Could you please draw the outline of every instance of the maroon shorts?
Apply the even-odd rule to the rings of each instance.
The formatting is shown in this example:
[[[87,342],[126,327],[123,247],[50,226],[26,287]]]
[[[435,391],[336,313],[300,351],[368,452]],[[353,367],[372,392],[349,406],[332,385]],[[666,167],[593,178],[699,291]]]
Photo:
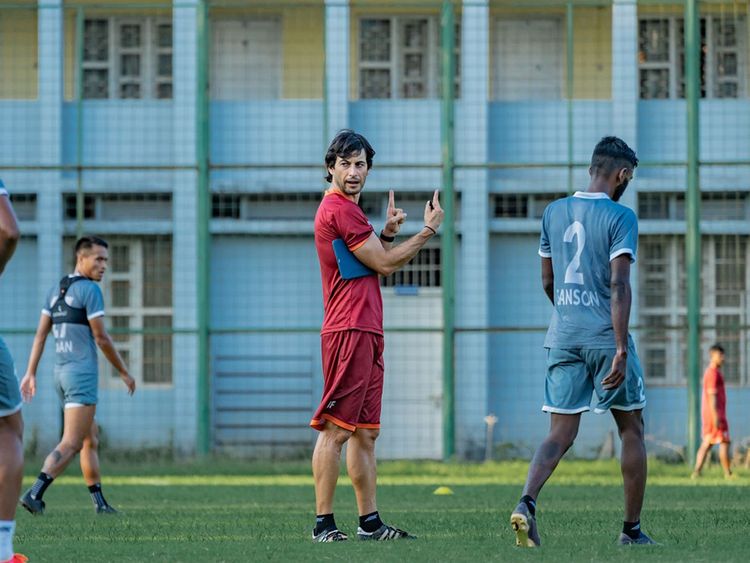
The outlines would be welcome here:
[[[714,424],[712,419],[703,420],[702,431],[702,436],[704,440],[708,440],[712,444],[729,443],[731,442],[728,430],[728,424],[726,418],[720,418],[718,429]]]
[[[383,387],[384,369],[383,355],[384,340],[382,335],[355,330],[345,330],[321,335],[321,340],[324,387],[321,401],[309,425],[318,430],[323,430],[326,420],[349,431],[354,431],[358,428],[379,428]]]

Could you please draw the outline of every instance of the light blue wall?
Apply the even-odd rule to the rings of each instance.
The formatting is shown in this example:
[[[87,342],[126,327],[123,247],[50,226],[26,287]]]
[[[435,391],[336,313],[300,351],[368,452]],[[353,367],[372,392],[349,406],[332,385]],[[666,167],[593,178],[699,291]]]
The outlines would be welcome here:
[[[264,327],[276,329],[312,329],[304,333],[218,334],[212,338],[212,361],[226,354],[301,354],[311,359],[311,396],[320,395],[319,338],[316,330],[322,319],[318,265],[311,237],[215,235],[212,250],[211,323],[214,328]],[[496,442],[519,442],[532,448],[545,436],[548,417],[540,412],[545,368],[542,341],[551,310],[540,287],[537,234],[493,234],[485,274],[489,273],[489,326],[511,328],[521,325],[539,330],[492,333],[486,346],[470,335],[459,335],[457,357],[460,366],[473,354],[489,354],[487,403],[477,404],[475,414],[466,409],[464,423],[491,412],[500,418],[495,435]],[[323,101],[211,102],[211,159],[214,164],[321,164],[321,168],[213,171],[213,188],[244,191],[318,191],[322,186],[322,160],[326,145]],[[362,100],[348,103],[348,125],[366,135],[377,149],[376,164],[367,187],[380,190],[392,187],[428,188],[440,185],[440,169],[418,166],[440,164],[440,105],[438,100]],[[173,101],[86,101],[83,105],[84,163],[97,165],[168,165],[192,161],[193,141],[180,135]],[[489,102],[487,147],[475,147],[471,130],[456,130],[458,161],[470,159],[475,150],[486,150],[491,163],[563,162],[567,160],[567,101]],[[131,400],[120,387],[102,389],[99,417],[107,435],[120,446],[169,444],[179,425],[192,428],[194,400],[179,401],[176,387],[143,389]],[[703,160],[750,160],[750,143],[731,143],[750,132],[750,100],[704,100],[701,106]],[[685,159],[684,102],[680,100],[638,101],[638,152],[644,161]],[[7,128],[0,145],[0,164],[21,165],[37,163],[43,128],[38,102],[1,101],[0,117]],[[35,283],[25,284],[24,274],[35,271],[39,263],[35,241],[26,238],[0,284],[13,288],[15,303],[2,325],[35,327],[39,305]],[[649,434],[681,445],[685,438],[685,388],[650,388],[646,417]],[[574,160],[586,162],[597,139],[611,131],[615,117],[609,101],[574,101]],[[86,189],[179,190],[182,181],[172,172],[88,172],[83,176]],[[488,174],[493,191],[565,190],[567,169],[551,170],[502,170]],[[40,369],[40,396],[24,410],[29,424],[50,439],[57,434],[58,411],[51,381],[51,355],[48,350]],[[612,427],[610,417],[586,416],[576,450],[585,456],[596,450]],[[750,434],[750,423],[744,413],[750,389],[729,389],[729,416],[735,440]],[[77,107],[63,102],[62,163],[75,164]],[[9,171],[3,176],[14,191],[34,191],[38,174]],[[6,337],[22,373],[32,335]],[[647,187],[662,172],[645,167],[637,173]],[[729,170],[714,182],[716,186],[738,187]],[[489,213],[476,197],[473,209],[464,209],[465,216]],[[587,180],[585,166],[575,170],[576,188]],[[459,100],[456,114],[468,116],[475,109]],[[387,169],[388,163],[416,163],[413,168]],[[59,187],[75,187],[69,173]],[[191,248],[176,248],[175,253],[190,254]],[[738,181],[748,181],[741,171],[735,174]],[[482,436],[466,437],[481,445]],[[187,350],[190,341],[176,338]],[[703,175],[717,174],[715,169],[705,169]],[[460,187],[471,191],[471,181]],[[457,296],[458,305],[469,300]]]
[[[544,328],[538,331],[494,333],[490,336],[489,410],[499,418],[494,439],[498,442],[522,442],[531,447],[539,443],[546,433],[547,417],[541,411],[545,371]],[[538,250],[538,235],[492,235],[490,246],[490,283],[490,325],[501,327],[547,327],[552,308],[541,288]]]
[[[700,105],[700,147],[702,160],[722,161],[750,160],[750,99],[723,100],[701,100]],[[684,100],[641,100],[638,104],[638,151],[643,160],[656,161],[672,160],[685,161],[687,156],[686,119],[686,106]],[[643,174],[648,174],[649,170],[644,168]],[[745,143],[736,141],[745,138]]]
[[[3,125],[3,131],[0,137],[0,165],[25,165],[39,163],[40,130],[39,103],[34,101],[13,101],[1,100],[0,105],[0,121]]]
[[[271,101],[235,102],[212,102],[210,108],[210,123],[211,159],[213,164],[231,164],[235,163],[252,164],[306,164],[322,162],[326,147],[323,128],[323,102],[311,100],[275,100]]]
[[[124,384],[115,383],[114,388],[104,389],[100,388],[96,416],[110,447],[117,449],[156,447],[165,447],[174,443],[175,425],[175,409],[192,409],[194,405],[182,405],[175,402],[174,388],[162,389],[142,389],[131,397],[127,394]]]
[[[380,164],[394,163],[403,164],[436,164],[441,162],[440,111],[440,102],[436,100],[364,100],[349,103],[350,127],[366,136],[377,152],[376,162]]]
[[[321,287],[319,266],[312,237],[267,237],[233,236],[214,236],[211,253],[212,272],[211,277],[211,326],[225,329],[248,327],[291,328],[308,327],[319,327],[322,321]]]
[[[171,101],[155,100],[87,100],[82,104],[83,112],[83,163],[90,165],[168,165],[174,162],[174,142],[180,143],[181,139],[175,139],[173,133],[173,105]],[[76,164],[77,131],[77,105],[73,103],[65,103],[63,107],[63,163],[68,164]]]
[[[489,121],[489,157],[491,162],[510,163],[562,163],[568,160],[567,101],[549,101],[490,102]],[[587,162],[590,158],[592,149],[601,137],[612,133],[612,112],[611,103],[606,101],[573,101],[573,120],[574,126],[573,143],[574,147],[573,160]]]
[[[300,332],[217,333],[211,338],[211,358],[213,381],[214,437],[221,440],[262,442],[274,439],[280,442],[312,444],[315,432],[307,426],[320,397],[322,383],[319,328],[322,318],[320,275],[312,237],[280,237],[216,236],[212,244],[211,309],[211,326],[221,329],[257,327],[300,329],[311,329]],[[275,452],[274,447],[255,444],[231,448],[234,454],[240,452],[257,456]],[[256,392],[252,394],[231,394],[232,390]],[[229,412],[215,407],[233,408]],[[233,429],[232,425],[247,426]]]

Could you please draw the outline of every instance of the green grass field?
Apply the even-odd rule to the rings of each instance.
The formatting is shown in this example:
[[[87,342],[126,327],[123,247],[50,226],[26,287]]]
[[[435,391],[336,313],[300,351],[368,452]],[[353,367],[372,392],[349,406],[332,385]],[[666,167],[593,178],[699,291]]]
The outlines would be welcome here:
[[[563,461],[539,500],[539,521],[543,544],[540,550],[515,549],[508,516],[518,499],[527,466],[524,461],[476,465],[402,462],[382,463],[379,470],[379,509],[386,520],[419,536],[417,541],[389,543],[352,542],[314,545],[308,540],[313,519],[314,495],[307,463],[258,464],[229,461],[143,466],[107,463],[104,489],[110,502],[123,511],[119,517],[95,517],[86,488],[73,465],[46,493],[47,514],[36,518],[19,509],[16,549],[30,557],[32,562],[137,561],[366,561],[746,561],[750,558],[750,473],[740,470],[736,481],[724,482],[715,464],[699,482],[690,481],[686,467],[652,462],[642,525],[662,546],[621,548],[613,544],[620,530],[622,493],[617,462]],[[344,477],[337,493],[337,523],[345,532],[356,533],[356,512],[353,491]],[[432,494],[438,485],[449,485],[455,493],[449,497]],[[34,481],[30,472],[24,486]]]

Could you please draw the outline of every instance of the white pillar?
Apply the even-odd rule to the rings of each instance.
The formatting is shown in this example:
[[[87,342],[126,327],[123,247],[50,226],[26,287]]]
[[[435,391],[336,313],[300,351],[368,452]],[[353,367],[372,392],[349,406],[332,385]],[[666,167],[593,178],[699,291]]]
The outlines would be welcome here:
[[[196,83],[197,79],[197,20],[200,3],[196,0],[175,0],[173,4],[173,53],[174,161],[177,166],[193,166],[196,162],[197,119],[196,107],[197,99]],[[173,327],[178,330],[195,330],[198,325],[197,294],[197,172],[193,170],[179,170],[174,173],[173,197]],[[197,412],[198,342],[196,333],[177,334],[173,335],[174,446],[183,453],[195,452],[197,431]]]
[[[349,56],[350,44],[349,40],[350,18],[349,0],[325,0],[325,87],[326,97],[325,102],[327,141],[331,140],[338,130],[347,127],[349,122],[348,97],[350,74],[349,69],[350,63]]]
[[[62,164],[62,113],[63,91],[63,19],[62,0],[51,0],[38,10],[38,92],[40,119],[39,163],[44,166],[57,166]],[[61,245],[62,227],[61,174],[59,170],[38,172],[42,179],[37,201],[38,244],[39,254],[37,279],[41,296],[47,291],[52,283],[60,277],[62,265]]]
[[[40,107],[40,139],[39,154],[42,165],[60,165],[62,152],[61,137],[63,89],[63,47],[62,0],[45,0],[38,10],[38,96]]]
[[[637,152],[639,85],[638,52],[638,9],[636,0],[615,0],[612,9],[612,100],[613,134],[622,138]],[[631,188],[627,190],[622,199],[623,204],[637,211],[638,179]],[[631,321],[637,318],[638,306],[638,291],[634,291]],[[631,273],[631,282],[636,287],[638,276],[637,267]],[[649,155],[639,155],[640,160],[647,160]]]
[[[39,147],[39,164],[43,166],[60,166],[62,162],[63,47],[63,17],[62,0],[45,0],[38,9],[38,100],[40,116]],[[60,170],[41,170],[32,174],[38,178],[36,220],[37,226],[37,259],[36,288],[40,310],[43,298],[49,289],[62,275],[69,265],[62,263],[62,175]],[[59,399],[49,386],[43,391],[33,406],[36,417],[32,415],[29,420],[44,421],[38,427],[40,445],[43,449],[56,443],[59,436],[60,417],[55,415],[59,410]],[[16,358],[18,365],[25,365],[25,358]],[[52,365],[50,354],[44,362]]]
[[[623,139],[635,150],[637,143],[637,122],[639,91],[638,49],[638,31],[637,8],[636,0],[615,0],[612,9],[612,96],[613,134]],[[635,194],[634,190],[628,190],[624,197],[624,202],[629,205],[634,202]]]
[[[461,91],[456,110],[456,163],[484,165],[488,162],[488,110],[490,38],[489,33],[489,1],[464,0],[462,14],[461,75]],[[486,168],[458,169],[456,183],[462,194],[460,222],[461,241],[458,256],[456,309],[457,326],[487,327],[489,320],[489,257],[488,172]],[[484,418],[487,414],[489,390],[488,366],[488,336],[486,332],[464,333],[458,332],[456,339],[456,451],[459,456],[475,456],[484,446]]]

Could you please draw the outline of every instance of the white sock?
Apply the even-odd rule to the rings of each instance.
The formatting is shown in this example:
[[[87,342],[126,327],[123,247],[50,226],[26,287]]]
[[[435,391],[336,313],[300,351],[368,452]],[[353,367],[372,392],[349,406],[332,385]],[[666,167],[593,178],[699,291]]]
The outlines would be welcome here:
[[[13,537],[15,529],[15,521],[6,521],[0,520],[0,562],[10,561],[14,556],[13,545]]]

